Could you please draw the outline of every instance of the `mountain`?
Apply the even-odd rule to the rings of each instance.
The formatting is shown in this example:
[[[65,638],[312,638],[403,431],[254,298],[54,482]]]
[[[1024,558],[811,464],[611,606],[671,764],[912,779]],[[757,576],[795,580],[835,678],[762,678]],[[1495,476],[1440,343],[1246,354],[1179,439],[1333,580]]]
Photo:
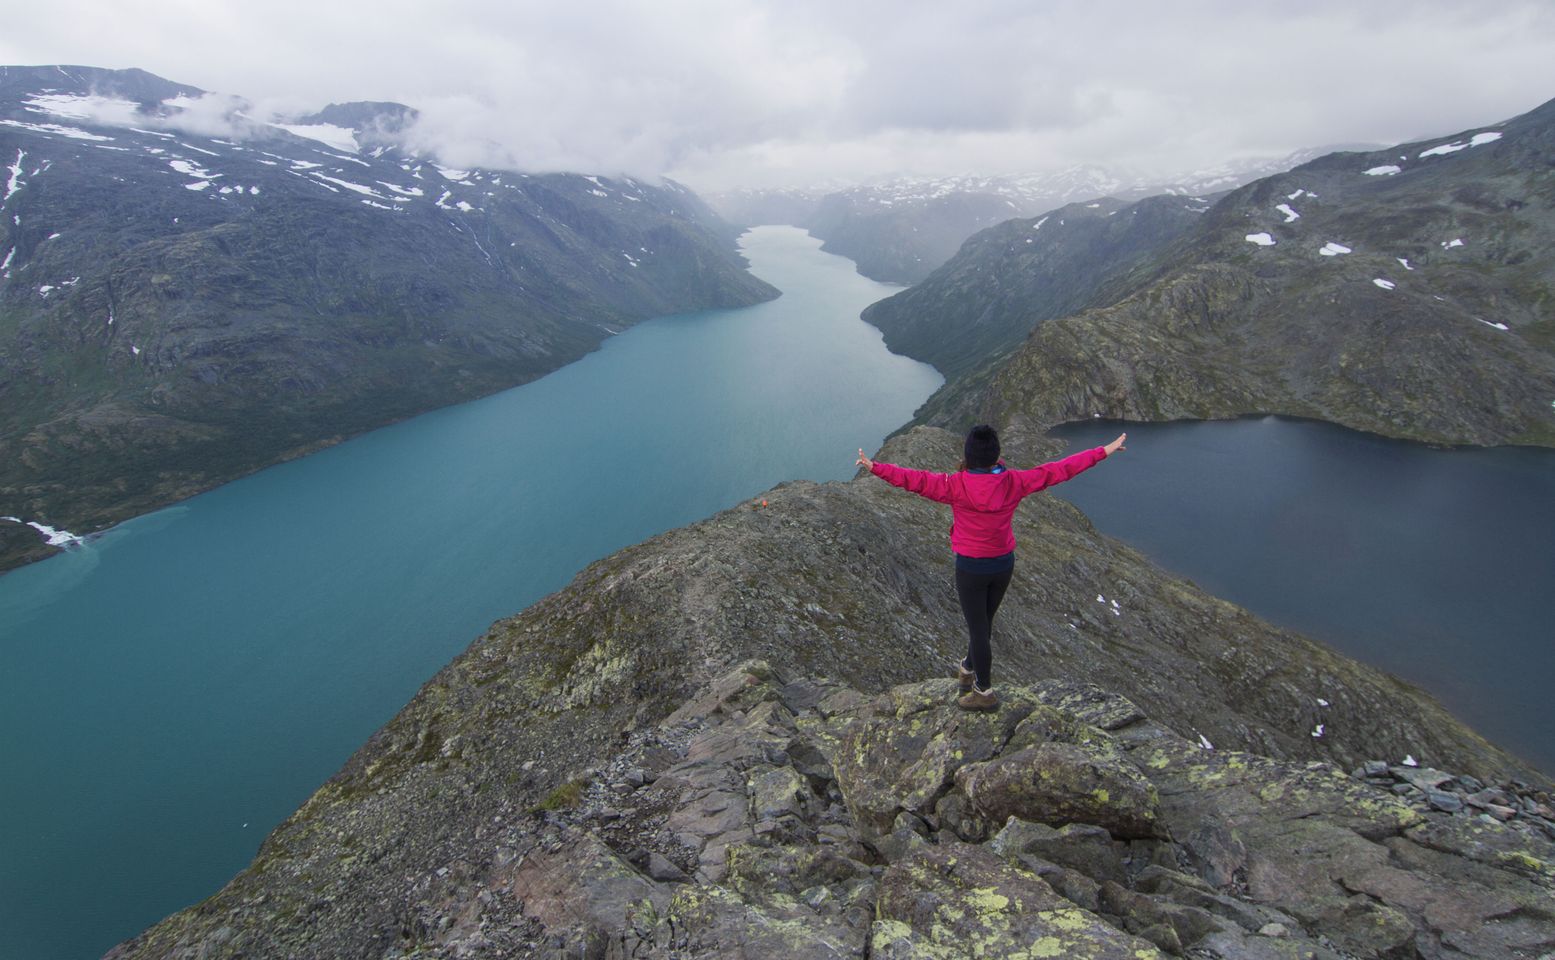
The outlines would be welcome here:
[[[1090,303],[1107,284],[1195,226],[1210,204],[1198,198],[1160,196],[1128,204],[1109,198],[1067,205],[1038,218],[1007,220],[968,239],[954,257],[921,284],[868,307],[862,317],[881,330],[890,349],[931,363],[949,378],[960,377],[1019,344],[1038,322],[1066,315]]]
[[[0,68],[0,516],[0,570],[38,551],[37,538],[20,520],[84,534],[373,427],[526,382],[577,358],[636,321],[655,315],[757,302],[777,292],[747,273],[731,228],[681,185],[597,176],[455,169],[396,145],[414,110],[390,103],[333,104],[316,114],[270,124],[250,117],[247,103],[140,72],[53,66]]]
[[[1099,251],[1086,280],[1033,277],[1032,252],[991,235],[923,284],[871,308],[873,314],[905,331],[938,328],[944,341],[1025,326],[1030,334],[1015,350],[961,375],[919,412],[925,422],[962,424],[969,417],[1033,428],[1095,416],[1134,419],[1218,418],[1266,412],[1321,419],[1380,434],[1441,444],[1555,444],[1555,171],[1555,101],[1513,120],[1447,137],[1366,153],[1335,153],[1234,190],[1200,215],[1190,229],[1132,265],[1113,251]]]
[[[1206,595],[1101,534],[1061,499],[1034,497],[1015,519],[1024,555],[1000,623],[998,714],[976,717],[956,710],[950,668],[965,634],[945,583],[943,509],[863,475],[848,483],[785,483],[750,503],[599,560],[562,591],[491,627],[262,844],[252,865],[212,898],[172,916],[109,954],[116,959],[190,956],[864,957],[1081,956],[1114,957],[1513,957],[1537,955],[1555,942],[1555,830],[1547,780],[1471,733],[1421,692]],[[880,457],[926,468],[955,460],[960,438],[922,427],[890,440]],[[1044,452],[1027,446],[1009,452],[1022,461]]]
[[[965,238],[985,227],[1027,211],[1012,198],[997,193],[932,184],[897,181],[883,186],[857,188],[825,195],[801,226],[823,241],[822,249],[854,260],[861,275],[884,282],[907,283],[920,279],[950,256]]]
[[[1336,148],[1304,150],[1280,159],[1246,159],[1167,179],[1118,172],[1091,165],[1076,166],[1051,174],[996,177],[965,176],[934,178],[899,177],[833,191],[745,191],[710,195],[709,202],[725,217],[736,223],[782,222],[801,226],[824,241],[823,249],[854,259],[861,274],[883,282],[908,283],[919,282],[954,255],[964,240],[982,229],[1014,217],[1033,217],[1073,203],[1108,198],[1133,201],[1162,193],[1200,199],[1292,167]]]

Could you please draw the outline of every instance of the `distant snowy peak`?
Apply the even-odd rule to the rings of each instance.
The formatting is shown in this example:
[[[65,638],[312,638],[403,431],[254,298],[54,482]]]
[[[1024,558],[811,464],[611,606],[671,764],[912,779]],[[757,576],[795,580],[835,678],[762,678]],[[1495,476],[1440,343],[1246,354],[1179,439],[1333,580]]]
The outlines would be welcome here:
[[[75,65],[47,65],[43,66],[0,66],[0,100],[14,101],[30,93],[45,91],[82,96],[99,96],[132,102],[147,107],[178,96],[201,97],[206,92],[192,86],[176,83],[138,69],[113,70]]]
[[[387,102],[336,103],[312,114],[266,121],[254,118],[248,101],[166,81],[140,71],[111,71],[73,67],[0,67],[0,202],[17,224],[13,200],[45,177],[54,159],[91,157],[114,180],[195,193],[214,207],[258,207],[302,196],[353,202],[392,214],[432,208],[452,214],[484,214],[492,204],[530,201],[531,182],[580,202],[625,208],[645,204],[679,219],[695,219],[697,205],[679,184],[648,185],[628,177],[610,178],[573,173],[539,175],[487,170],[460,170],[437,163],[434,157],[399,146],[400,137],[419,115],[410,106]],[[20,267],[17,248],[0,249],[0,281]]]
[[[1250,158],[1230,161],[1170,178],[1092,165],[1076,165],[1053,173],[998,176],[967,175],[939,177],[895,176],[832,192],[834,196],[845,197],[857,203],[885,206],[921,204],[957,195],[993,195],[1009,200],[1013,216],[1038,214],[1074,202],[1109,196],[1126,201],[1162,194],[1196,197],[1227,191],[1257,179],[1282,172],[1341,149],[1376,149],[1370,145],[1305,149],[1280,158]]]
[[[347,111],[352,105],[333,105],[318,114],[292,119],[258,120],[249,115],[250,104],[241,98],[184,89],[174,96],[150,102],[130,98],[111,87],[106,91],[96,87],[84,92],[53,87],[43,87],[16,98],[21,110],[57,125],[61,120],[89,128],[118,128],[139,133],[153,133],[158,130],[208,135],[219,134],[245,140],[265,137],[277,130],[353,153],[361,150],[365,140],[382,143],[400,130],[415,111],[397,104],[362,104],[361,107],[387,107],[395,109],[377,112]],[[349,124],[332,122],[332,118],[356,120]]]
[[[132,140],[146,148],[158,138],[203,142],[204,148],[183,143],[182,148],[211,155],[248,147],[295,155],[303,146],[357,158],[359,164],[392,150],[415,159],[429,159],[423,151],[407,148],[407,136],[421,114],[406,104],[383,101],[335,102],[313,113],[294,116],[262,116],[248,99],[166,80],[139,69],[114,70],[70,65],[0,66],[0,131],[7,128],[50,137],[92,142],[104,150],[133,150]],[[282,156],[274,159],[320,162],[305,151],[297,157]],[[684,189],[664,182],[663,189],[678,193]]]

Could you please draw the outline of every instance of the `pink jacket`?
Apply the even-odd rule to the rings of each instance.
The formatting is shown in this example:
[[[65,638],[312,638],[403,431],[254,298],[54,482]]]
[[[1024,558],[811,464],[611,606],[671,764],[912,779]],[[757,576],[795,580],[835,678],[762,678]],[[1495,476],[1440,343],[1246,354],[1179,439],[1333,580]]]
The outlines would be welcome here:
[[[966,471],[948,474],[911,469],[875,461],[871,472],[891,484],[952,507],[951,546],[956,553],[968,557],[993,557],[1011,553],[1016,545],[1011,524],[1013,514],[1023,497],[1070,479],[1107,457],[1103,446],[1078,452],[1058,461],[1023,470],[1006,469],[998,473],[974,473]]]

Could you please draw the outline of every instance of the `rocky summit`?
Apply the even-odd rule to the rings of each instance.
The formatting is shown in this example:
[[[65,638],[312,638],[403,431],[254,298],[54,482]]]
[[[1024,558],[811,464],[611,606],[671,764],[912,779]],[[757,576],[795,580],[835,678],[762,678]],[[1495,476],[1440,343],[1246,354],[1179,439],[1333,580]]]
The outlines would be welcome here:
[[[1555,948],[1555,832],[1547,779],[1470,732],[1422,693],[1208,596],[1098,533],[1074,509],[1047,496],[1033,499],[1015,521],[1022,557],[995,636],[997,712],[961,712],[952,668],[966,641],[950,586],[941,510],[863,475],[848,483],[780,485],[759,499],[597,561],[565,589],[495,626],[438,675],[262,845],[252,865],[220,892],[113,950],[111,957],[912,957],[1539,958]],[[891,440],[881,457],[924,467],[957,455],[955,436],[922,427]]]
[[[415,111],[393,103],[334,104],[314,115],[265,122],[252,118],[247,103],[137,71],[51,66],[0,68],[0,517],[0,564],[0,570],[38,555],[38,538],[27,522],[81,535],[376,426],[526,382],[572,361],[639,319],[689,310],[750,304],[777,294],[746,270],[730,229],[684,187],[629,178],[454,168],[409,143]]]
[[[1513,119],[1381,151],[1334,153],[1236,189],[1205,209],[1185,231],[1128,246],[1095,243],[1095,223],[1067,217],[1002,225],[968,241],[959,255],[919,286],[872,308],[884,325],[897,327],[904,348],[936,364],[935,351],[964,364],[947,344],[1013,328],[1026,339],[1003,356],[987,356],[951,380],[920,414],[920,421],[949,425],[973,415],[994,422],[1026,421],[1032,428],[1092,417],[1145,420],[1200,419],[1271,413],[1320,419],[1387,436],[1441,444],[1555,444],[1555,172],[1555,101]],[[1049,277],[1038,272],[1043,263],[1064,263],[1066,274]],[[1013,239],[1022,223],[1033,245]]]
[[[935,679],[867,695],[838,681],[790,677],[754,661],[716,679],[661,722],[625,733],[618,750],[531,803],[498,795],[461,845],[405,879],[403,897],[361,941],[341,940],[333,899],[347,892],[327,884],[300,899],[262,894],[203,905],[110,954],[114,959],[141,956],[634,957],[1151,958],[1535,957],[1555,947],[1555,833],[1546,793],[1522,789],[1526,813],[1448,812],[1322,762],[1290,762],[1202,746],[1149,719],[1132,702],[1092,686],[1053,681],[1006,687],[997,713],[966,713],[955,706],[956,681]],[[384,845],[345,823],[333,844],[313,855],[350,863],[344,877],[371,870]],[[1438,787],[1455,779],[1434,770],[1408,773]],[[298,882],[297,864],[270,860],[267,868]],[[457,794],[442,801],[451,812],[469,803]],[[370,800],[360,812],[379,825]]]

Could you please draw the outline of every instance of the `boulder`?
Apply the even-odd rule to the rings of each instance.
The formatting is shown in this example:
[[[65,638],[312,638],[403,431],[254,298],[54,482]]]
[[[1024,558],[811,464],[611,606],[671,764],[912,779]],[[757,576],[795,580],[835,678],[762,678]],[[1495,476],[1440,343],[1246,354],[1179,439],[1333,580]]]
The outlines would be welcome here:
[[[532,851],[519,862],[507,878],[508,891],[522,904],[525,915],[539,922],[549,933],[582,942],[619,931],[644,901],[665,907],[670,899],[669,892],[631,868],[593,835],[569,830],[555,844]]]
[[[1024,854],[1076,870],[1097,881],[1124,881],[1126,874],[1123,858],[1123,844],[1116,841],[1107,829],[1088,824],[1071,824],[1058,828],[1011,817],[1003,828],[989,842],[989,849],[1009,859]]]
[[[928,817],[951,784],[955,773],[965,765],[992,757],[1003,748],[1015,729],[1037,704],[1027,696],[1007,696],[1000,710],[993,713],[969,713],[954,706],[956,685],[947,679],[897,687],[880,698],[871,715],[863,716],[843,734],[832,760],[836,778],[850,811],[865,837],[888,835],[901,810]]]
[[[1084,823],[1102,826],[1115,836],[1125,838],[1166,836],[1159,822],[1159,800],[1152,784],[1129,762],[1101,755],[1081,744],[1044,743],[958,770],[956,781],[976,810],[997,823],[1012,817],[1053,825]]]

